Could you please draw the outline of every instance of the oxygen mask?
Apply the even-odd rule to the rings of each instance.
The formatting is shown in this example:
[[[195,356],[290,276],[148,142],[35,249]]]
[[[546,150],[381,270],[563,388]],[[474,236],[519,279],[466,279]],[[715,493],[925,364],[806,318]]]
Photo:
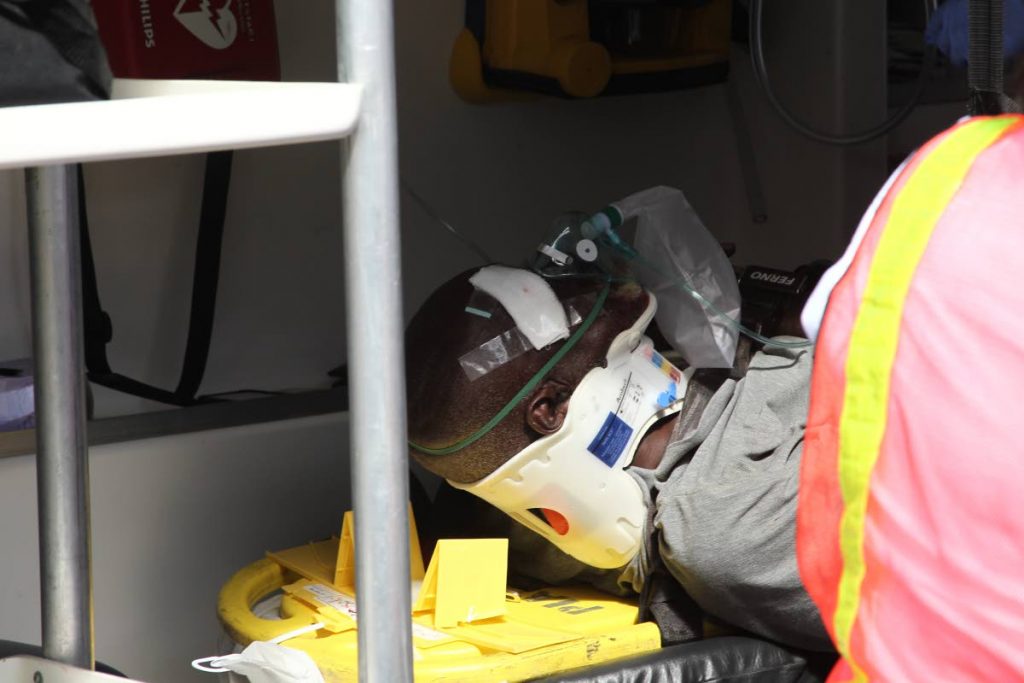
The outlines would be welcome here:
[[[550,238],[540,245],[532,264],[533,270],[545,278],[598,277],[613,281],[635,280],[661,300],[657,316],[658,327],[669,342],[693,367],[719,368],[732,367],[739,333],[766,345],[795,348],[809,346],[811,342],[770,339],[740,324],[740,294],[733,268],[721,247],[679,190],[666,187],[655,187],[624,198],[591,215],[578,212],[562,214],[553,224]],[[637,234],[632,244],[619,233],[625,224],[635,224]]]

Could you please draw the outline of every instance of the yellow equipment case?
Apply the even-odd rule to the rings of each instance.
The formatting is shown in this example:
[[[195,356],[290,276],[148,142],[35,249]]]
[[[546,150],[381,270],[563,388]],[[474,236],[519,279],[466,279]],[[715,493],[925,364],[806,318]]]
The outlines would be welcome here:
[[[655,623],[636,623],[638,609],[634,603],[582,587],[556,587],[525,591],[506,586],[507,566],[507,539],[440,540],[426,570],[410,513],[410,542],[414,673],[416,681],[519,681],[658,649],[661,636]],[[221,589],[217,612],[227,633],[241,646],[316,624],[322,625],[315,631],[284,641],[283,645],[309,653],[328,683],[357,680],[357,621],[352,513],[345,514],[341,538],[271,553],[266,558],[240,570]],[[280,620],[266,620],[253,614],[253,607],[276,591],[281,591]]]
[[[465,0],[465,26],[455,40],[450,61],[449,78],[456,93],[468,102],[480,103],[518,99],[528,92],[576,98],[671,90],[722,82],[728,76],[732,0]]]

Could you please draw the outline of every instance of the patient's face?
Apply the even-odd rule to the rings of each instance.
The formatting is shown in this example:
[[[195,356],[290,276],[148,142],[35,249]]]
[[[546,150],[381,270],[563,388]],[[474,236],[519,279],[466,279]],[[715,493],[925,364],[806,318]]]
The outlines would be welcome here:
[[[468,271],[447,282],[425,301],[406,331],[406,371],[409,411],[409,436],[412,441],[433,448],[446,447],[473,433],[497,414],[561,347],[561,342],[519,356],[476,379],[470,379],[460,368],[459,357],[515,327],[509,314],[497,308],[489,319],[467,314],[466,307],[474,290],[468,280],[475,271]],[[481,480],[536,439],[557,430],[565,414],[564,406],[581,379],[593,368],[602,366],[612,339],[633,325],[647,307],[648,295],[638,285],[621,284],[612,288],[604,305],[583,338],[503,420],[482,437],[466,447],[446,455],[425,455],[413,449],[410,454],[430,471],[454,482],[467,483]],[[605,283],[598,281],[553,281],[551,285],[561,301],[572,301],[583,319],[591,312]]]

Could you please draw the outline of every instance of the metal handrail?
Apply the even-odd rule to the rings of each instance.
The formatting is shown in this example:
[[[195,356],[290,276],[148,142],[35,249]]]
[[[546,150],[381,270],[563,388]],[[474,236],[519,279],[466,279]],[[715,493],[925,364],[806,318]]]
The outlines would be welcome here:
[[[392,2],[377,0],[337,0],[338,79],[359,84],[364,88],[360,120],[343,162],[346,283],[352,431],[351,440],[359,618],[359,661],[360,681],[412,681],[412,670],[407,509],[408,485],[399,222],[396,110]]]
[[[37,466],[43,656],[82,668],[92,668],[94,661],[87,446],[80,264],[77,215],[77,182],[73,167],[60,165],[26,169],[30,247],[37,440]]]
[[[349,337],[353,473],[360,615],[359,662],[361,681],[412,681],[407,503],[408,493],[402,329],[396,110],[392,4],[378,0],[336,0],[339,81],[361,84],[365,90],[357,130],[349,142],[343,161],[346,295]],[[93,630],[87,452],[76,185],[70,166],[50,166],[26,170],[31,242],[33,338],[36,372],[37,453],[42,591],[43,652],[46,657],[84,668],[93,668]]]

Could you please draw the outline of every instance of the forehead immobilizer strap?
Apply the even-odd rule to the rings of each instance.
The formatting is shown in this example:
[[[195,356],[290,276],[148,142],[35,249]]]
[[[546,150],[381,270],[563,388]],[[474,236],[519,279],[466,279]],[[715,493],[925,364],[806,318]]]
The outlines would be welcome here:
[[[590,312],[578,328],[557,351],[500,411],[477,431],[463,439],[449,446],[438,448],[426,447],[409,440],[409,446],[419,452],[428,455],[447,455],[458,451],[474,443],[489,432],[511,413],[518,403],[530,394],[544,378],[569,352],[583,336],[597,318],[604,305],[610,290],[610,282],[605,284]]]

